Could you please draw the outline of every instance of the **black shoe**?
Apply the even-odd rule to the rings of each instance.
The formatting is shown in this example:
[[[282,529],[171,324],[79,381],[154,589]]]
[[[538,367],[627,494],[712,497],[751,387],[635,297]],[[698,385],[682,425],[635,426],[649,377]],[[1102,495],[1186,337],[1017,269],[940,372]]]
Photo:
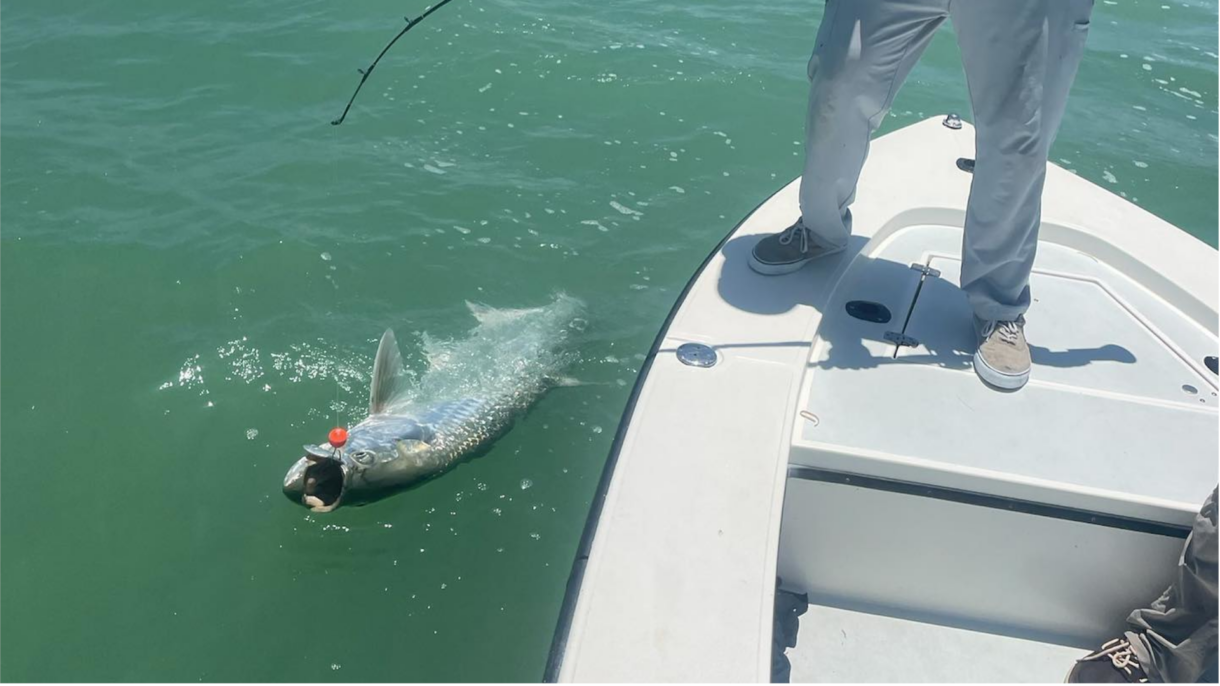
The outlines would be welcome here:
[[[1137,657],[1127,639],[1118,638],[1105,643],[1099,650],[1080,659],[1067,677],[1066,683],[1147,683],[1148,677],[1140,665]]]

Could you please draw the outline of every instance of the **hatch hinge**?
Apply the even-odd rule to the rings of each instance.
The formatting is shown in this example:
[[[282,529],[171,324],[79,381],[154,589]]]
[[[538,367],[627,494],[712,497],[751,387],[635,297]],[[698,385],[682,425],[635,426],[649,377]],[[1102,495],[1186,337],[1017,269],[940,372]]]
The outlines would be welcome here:
[[[931,267],[920,263],[914,263],[910,265],[910,269],[920,272],[924,277],[938,278],[941,274],[940,270]]]
[[[900,332],[891,331],[884,333],[884,340],[894,344],[900,347],[919,347],[919,341],[913,337]]]

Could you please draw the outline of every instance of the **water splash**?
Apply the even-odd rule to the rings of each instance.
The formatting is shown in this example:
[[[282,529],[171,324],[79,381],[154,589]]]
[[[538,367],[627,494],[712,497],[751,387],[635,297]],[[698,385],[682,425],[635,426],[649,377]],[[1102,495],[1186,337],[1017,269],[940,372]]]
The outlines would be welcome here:
[[[296,383],[306,380],[333,379],[344,392],[350,392],[356,387],[367,386],[372,365],[372,357],[362,353],[355,353],[342,349],[322,339],[312,343],[292,344],[287,351],[270,354],[272,369],[289,382]]]
[[[427,366],[418,377],[413,370],[405,370],[401,394],[390,403],[395,412],[414,413],[453,399],[532,396],[560,377],[562,370],[577,359],[569,338],[585,329],[587,322],[579,316],[584,308],[580,300],[560,294],[543,307],[519,309],[500,309],[473,303],[466,304],[476,323],[465,338],[451,340],[420,334]],[[194,354],[186,358],[172,378],[159,385],[159,390],[180,388],[211,395],[205,376],[257,387],[263,393],[284,385],[327,380],[334,384],[335,395],[323,406],[309,410],[310,417],[332,417],[353,422],[361,420],[367,411],[367,394],[373,362],[373,349],[355,349],[321,339],[289,345],[286,350],[264,353],[245,336],[213,349],[213,355]]]
[[[577,358],[569,337],[583,327],[583,302],[560,293],[551,303],[541,307],[522,309],[500,309],[468,302],[467,307],[477,322],[466,337],[457,340],[436,338],[426,333],[422,334],[423,353],[428,365],[416,384],[403,384],[401,394],[390,404],[396,411],[411,412],[451,400],[470,397],[498,397],[532,393],[555,378]]]

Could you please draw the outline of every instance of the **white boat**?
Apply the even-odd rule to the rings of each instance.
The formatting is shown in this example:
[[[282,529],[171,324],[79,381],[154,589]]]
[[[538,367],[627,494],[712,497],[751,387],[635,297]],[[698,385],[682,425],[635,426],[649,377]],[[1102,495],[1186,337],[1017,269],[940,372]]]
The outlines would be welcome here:
[[[1076,659],[1121,632],[1128,612],[1154,599],[1168,585],[1193,517],[1218,480],[1217,251],[1157,217],[1059,167],[1049,166],[1027,332],[1033,351],[1032,381],[1012,394],[987,388],[972,371],[973,331],[967,302],[957,283],[974,139],[970,126],[954,131],[936,117],[875,140],[853,207],[854,235],[847,251],[782,277],[758,277],[746,263],[758,236],[784,229],[798,216],[798,182],[785,186],[742,221],[705,262],[677,302],[644,365],[617,434],[575,563],[546,676],[558,681],[772,681],[773,642],[790,639],[791,681],[1062,681]],[[807,594],[809,604],[794,637],[775,635],[777,583],[785,594]]]

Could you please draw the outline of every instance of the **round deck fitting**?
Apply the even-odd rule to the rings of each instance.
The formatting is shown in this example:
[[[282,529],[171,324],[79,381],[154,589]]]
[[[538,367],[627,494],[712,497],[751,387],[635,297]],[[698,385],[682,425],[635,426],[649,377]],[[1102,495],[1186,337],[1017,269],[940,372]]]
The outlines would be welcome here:
[[[706,368],[714,366],[718,360],[718,356],[714,349],[709,346],[698,343],[685,343],[678,347],[676,353],[679,361],[686,365],[695,367]]]

